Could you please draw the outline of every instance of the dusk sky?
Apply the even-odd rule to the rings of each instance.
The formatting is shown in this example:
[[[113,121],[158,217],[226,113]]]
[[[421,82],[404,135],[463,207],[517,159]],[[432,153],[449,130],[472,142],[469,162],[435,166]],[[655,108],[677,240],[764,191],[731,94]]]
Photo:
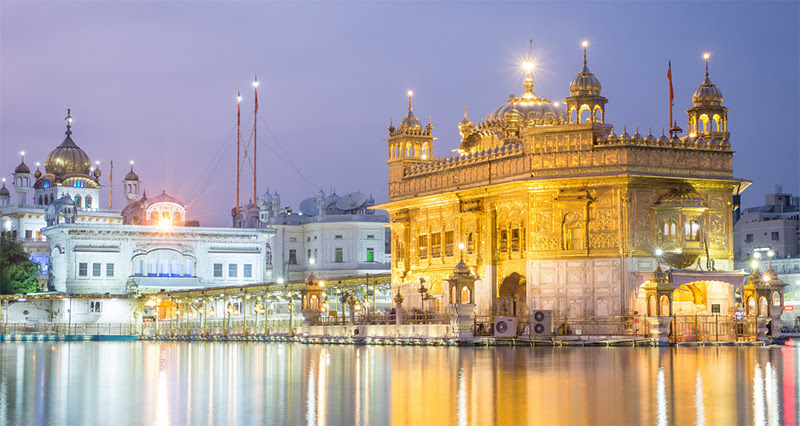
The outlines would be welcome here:
[[[431,114],[437,139],[433,154],[445,157],[460,144],[457,126],[466,104],[471,119],[477,122],[513,94],[522,93],[521,59],[527,55],[531,37],[537,66],[534,91],[540,96],[560,101],[568,96],[568,83],[581,68],[581,40],[589,40],[588,66],[602,83],[602,95],[610,99],[605,119],[620,133],[625,124],[632,135],[637,124],[643,135],[651,125],[656,136],[668,123],[667,63],[671,59],[675,93],[675,118],[684,130],[692,93],[703,79],[703,52],[710,52],[710,78],[722,92],[728,108],[735,176],[755,182],[743,194],[744,207],[763,203],[763,196],[782,183],[785,191],[800,196],[800,2],[637,3],[629,2],[556,3],[434,2],[215,2],[169,1],[128,2],[70,1],[52,2],[1,0],[0,15],[0,170],[13,194],[10,177],[23,149],[31,169],[64,139],[66,109],[72,108],[74,140],[102,168],[101,184],[109,185],[109,160],[114,160],[113,208],[125,206],[121,183],[132,159],[149,196],[165,190],[190,205],[188,216],[207,226],[230,226],[235,197],[236,90],[242,87],[242,134],[247,142],[253,123],[253,72],[259,76],[258,194],[278,190],[284,206],[294,207],[321,189],[372,194],[378,203],[387,201],[386,130],[391,116],[397,125],[407,108],[406,90],[414,90],[414,112],[424,123]],[[244,203],[252,196],[252,174],[245,171],[241,192]],[[102,193],[102,207],[109,207],[107,188]]]

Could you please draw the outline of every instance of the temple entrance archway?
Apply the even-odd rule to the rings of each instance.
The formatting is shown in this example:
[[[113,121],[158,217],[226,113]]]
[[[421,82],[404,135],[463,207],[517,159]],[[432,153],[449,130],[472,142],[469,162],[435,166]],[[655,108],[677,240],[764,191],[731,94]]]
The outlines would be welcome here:
[[[526,278],[518,273],[514,272],[503,280],[498,291],[497,316],[512,316],[523,315],[527,312],[526,305]]]

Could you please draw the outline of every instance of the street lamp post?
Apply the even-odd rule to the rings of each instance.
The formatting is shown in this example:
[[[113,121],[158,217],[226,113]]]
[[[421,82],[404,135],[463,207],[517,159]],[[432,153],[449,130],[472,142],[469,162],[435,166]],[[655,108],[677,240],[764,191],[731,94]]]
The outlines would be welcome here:
[[[425,310],[424,303],[427,298],[428,289],[424,286],[426,281],[424,278],[420,277],[419,279],[420,283],[420,286],[418,290],[421,296],[421,303],[423,314],[423,318],[425,322],[426,324],[427,322],[427,314]]]

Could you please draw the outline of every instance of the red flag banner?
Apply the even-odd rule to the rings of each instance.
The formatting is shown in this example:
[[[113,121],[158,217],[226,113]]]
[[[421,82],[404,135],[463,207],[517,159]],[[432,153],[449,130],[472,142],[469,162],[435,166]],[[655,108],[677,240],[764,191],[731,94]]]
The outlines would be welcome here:
[[[671,68],[671,61],[669,61],[667,76],[669,83],[669,107],[670,115],[668,129],[670,129],[671,134],[671,129],[673,125],[673,111],[674,95],[672,79]]]

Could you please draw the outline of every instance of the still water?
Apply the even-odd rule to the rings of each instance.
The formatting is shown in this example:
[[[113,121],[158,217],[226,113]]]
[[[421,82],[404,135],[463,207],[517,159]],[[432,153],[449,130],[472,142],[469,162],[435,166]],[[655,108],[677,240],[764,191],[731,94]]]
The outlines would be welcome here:
[[[42,343],[0,342],[0,417],[4,424],[291,424],[342,425],[438,424],[479,425],[503,424],[760,425],[797,425],[800,400],[800,344],[776,348],[571,348],[322,346],[281,343],[94,342]]]

